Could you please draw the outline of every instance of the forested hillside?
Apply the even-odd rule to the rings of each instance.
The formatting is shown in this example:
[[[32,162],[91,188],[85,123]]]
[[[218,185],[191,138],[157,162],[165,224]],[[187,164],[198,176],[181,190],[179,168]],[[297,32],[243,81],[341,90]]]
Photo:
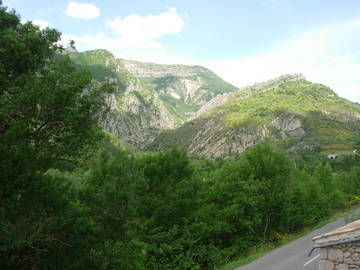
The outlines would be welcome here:
[[[106,72],[93,77],[96,66],[89,70],[83,70],[81,54],[73,62],[58,44],[60,33],[50,29],[41,30],[29,22],[22,23],[16,14],[0,4],[0,237],[0,269],[122,270],[213,269],[249,252],[255,247],[277,242],[285,236],[317,222],[331,213],[359,202],[360,181],[360,160],[358,155],[343,156],[333,160],[317,154],[289,156],[270,141],[266,141],[243,153],[216,159],[192,156],[175,148],[159,153],[141,152],[101,128],[113,110],[108,100],[119,92],[128,90],[122,81],[127,75],[126,70],[123,77]],[[332,103],[332,92],[319,85],[321,97],[326,93]],[[236,126],[237,122],[230,116],[229,123]],[[235,116],[242,106],[233,112]]]

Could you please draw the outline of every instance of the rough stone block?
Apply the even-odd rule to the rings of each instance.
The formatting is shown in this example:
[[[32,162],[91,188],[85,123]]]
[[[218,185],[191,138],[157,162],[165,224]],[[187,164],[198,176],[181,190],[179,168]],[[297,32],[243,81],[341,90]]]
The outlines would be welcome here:
[[[359,261],[360,258],[359,253],[354,253],[352,256],[352,260],[355,261]]]
[[[343,254],[344,258],[347,258],[351,257],[352,254],[351,253],[347,251],[348,252],[344,252],[344,256]]]
[[[359,267],[360,270],[360,263],[358,262],[352,262],[350,265]]]
[[[348,270],[349,268],[348,264],[337,264],[335,269],[338,270]]]
[[[330,248],[328,251],[328,259],[334,262],[342,263],[344,260],[343,255],[343,251],[340,249],[334,248]]]
[[[319,263],[319,270],[334,270],[334,266],[335,266],[333,262],[325,260],[320,260]]]
[[[328,257],[328,249],[326,248],[320,248],[320,259],[322,259],[326,260]]]

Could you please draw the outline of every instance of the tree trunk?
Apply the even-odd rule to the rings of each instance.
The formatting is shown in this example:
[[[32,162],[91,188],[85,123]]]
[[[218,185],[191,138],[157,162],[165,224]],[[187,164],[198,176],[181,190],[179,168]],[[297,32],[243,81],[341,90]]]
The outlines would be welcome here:
[[[267,233],[271,218],[271,213],[267,215],[266,216],[265,226],[264,228],[263,235],[264,240],[265,238]]]

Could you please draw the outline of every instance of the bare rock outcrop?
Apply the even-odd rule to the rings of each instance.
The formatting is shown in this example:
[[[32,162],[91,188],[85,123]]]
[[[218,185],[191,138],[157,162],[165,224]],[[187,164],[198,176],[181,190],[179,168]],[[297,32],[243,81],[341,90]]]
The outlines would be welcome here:
[[[292,114],[283,114],[273,120],[272,123],[274,127],[280,131],[283,138],[290,137],[300,137],[304,135],[305,131],[302,125],[301,119],[297,116]]]

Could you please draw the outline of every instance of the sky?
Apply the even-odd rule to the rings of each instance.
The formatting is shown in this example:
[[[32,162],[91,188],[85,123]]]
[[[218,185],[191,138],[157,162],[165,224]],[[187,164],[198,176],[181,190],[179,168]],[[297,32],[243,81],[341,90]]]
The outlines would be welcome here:
[[[74,1],[62,0],[3,0],[4,5],[16,10],[24,21],[31,21],[41,27],[57,28],[63,34],[62,38],[64,43],[71,39],[75,40],[75,45],[79,51],[95,49],[106,49],[112,52],[116,57],[157,63],[202,65],[210,69],[235,86],[242,87],[255,83],[272,79],[283,74],[296,73],[303,73],[308,80],[330,86],[337,94],[360,104],[360,0],[134,0],[79,0]]]

